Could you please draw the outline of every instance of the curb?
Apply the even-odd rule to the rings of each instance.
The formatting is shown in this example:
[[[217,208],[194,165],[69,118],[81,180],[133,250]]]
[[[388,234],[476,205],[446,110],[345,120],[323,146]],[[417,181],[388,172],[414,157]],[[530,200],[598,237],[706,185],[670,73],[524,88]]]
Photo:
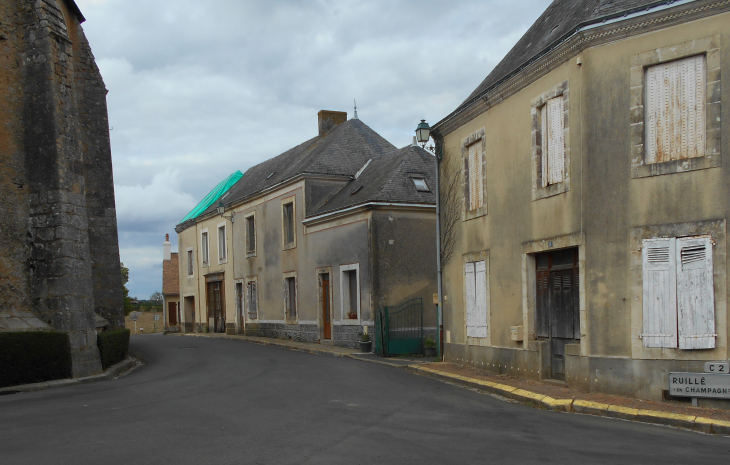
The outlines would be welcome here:
[[[642,409],[635,409],[611,404],[607,404],[578,399],[559,399],[506,385],[478,379],[442,372],[428,367],[411,366],[407,368],[419,374],[445,381],[450,382],[508,398],[527,405],[533,405],[555,411],[572,412],[669,426],[692,430],[711,434],[730,435],[730,421]]]
[[[55,380],[43,382],[21,385],[7,387],[0,389],[0,395],[5,395],[26,392],[31,392],[66,386],[85,384],[101,381],[110,380],[137,367],[139,364],[137,359],[130,357],[107,369],[104,373],[81,378]]]

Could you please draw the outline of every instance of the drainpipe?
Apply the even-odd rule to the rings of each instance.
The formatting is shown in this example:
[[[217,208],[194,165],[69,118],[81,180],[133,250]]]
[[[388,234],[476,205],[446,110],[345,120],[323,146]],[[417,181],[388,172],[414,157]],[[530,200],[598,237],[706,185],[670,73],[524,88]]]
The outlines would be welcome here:
[[[443,310],[442,283],[441,250],[440,223],[440,184],[439,165],[442,149],[442,145],[440,140],[434,138],[436,145],[435,157],[436,161],[436,237],[437,252],[437,291],[438,295],[437,312],[437,357],[441,362],[443,359],[443,346],[442,341],[443,337],[442,333],[443,329]]]

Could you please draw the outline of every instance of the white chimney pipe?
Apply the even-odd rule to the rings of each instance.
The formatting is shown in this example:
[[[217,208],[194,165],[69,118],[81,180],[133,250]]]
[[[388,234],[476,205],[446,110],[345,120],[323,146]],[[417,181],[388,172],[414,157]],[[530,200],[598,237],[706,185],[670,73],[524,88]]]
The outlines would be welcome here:
[[[163,260],[167,260],[167,261],[171,260],[171,244],[169,241],[169,234],[166,234],[165,241],[163,244]]]

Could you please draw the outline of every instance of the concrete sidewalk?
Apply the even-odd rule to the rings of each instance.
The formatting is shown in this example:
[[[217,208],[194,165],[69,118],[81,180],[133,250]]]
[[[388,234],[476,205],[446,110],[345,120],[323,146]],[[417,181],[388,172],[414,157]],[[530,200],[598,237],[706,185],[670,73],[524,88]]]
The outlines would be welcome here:
[[[406,369],[415,373],[492,394],[528,405],[551,410],[587,414],[671,426],[713,434],[730,435],[730,411],[687,406],[676,402],[662,403],[596,393],[585,393],[554,385],[505,376],[424,358],[382,358],[374,354],[364,354],[356,350],[325,344],[318,344],[259,337],[237,335],[189,333],[185,334],[173,333],[177,335],[191,337],[204,337],[235,340],[301,351],[313,354],[352,358]]]

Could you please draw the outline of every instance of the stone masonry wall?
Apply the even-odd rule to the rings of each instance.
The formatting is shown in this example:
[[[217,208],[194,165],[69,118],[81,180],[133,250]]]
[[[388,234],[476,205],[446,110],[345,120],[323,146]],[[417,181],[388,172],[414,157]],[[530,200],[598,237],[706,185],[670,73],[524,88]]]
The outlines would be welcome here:
[[[0,124],[0,232],[0,313],[18,310],[32,310],[36,316],[56,329],[70,333],[74,377],[101,372],[96,339],[94,310],[107,319],[113,328],[124,326],[121,282],[106,102],[106,90],[77,17],[69,11],[65,0],[5,0],[0,5]]]

